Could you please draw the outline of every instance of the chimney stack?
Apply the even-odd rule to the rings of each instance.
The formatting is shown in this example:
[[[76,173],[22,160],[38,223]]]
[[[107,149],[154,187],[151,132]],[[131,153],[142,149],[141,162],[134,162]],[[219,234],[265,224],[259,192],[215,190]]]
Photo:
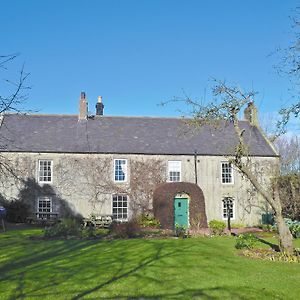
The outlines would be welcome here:
[[[254,101],[252,101],[248,103],[248,105],[244,111],[244,119],[248,121],[253,126],[259,127],[258,115],[258,111],[254,103]]]
[[[88,103],[87,101],[85,92],[81,92],[79,106],[79,120],[87,120],[88,114]]]
[[[102,102],[102,96],[98,96],[98,100],[96,106],[96,115],[100,115],[101,116],[103,115],[104,107],[103,103]]]

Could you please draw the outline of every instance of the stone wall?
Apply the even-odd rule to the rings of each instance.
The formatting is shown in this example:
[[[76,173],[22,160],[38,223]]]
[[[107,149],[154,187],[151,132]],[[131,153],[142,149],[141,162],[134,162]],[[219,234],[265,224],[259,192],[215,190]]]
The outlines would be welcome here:
[[[53,160],[53,180],[49,187],[52,194],[72,212],[86,216],[92,213],[101,214],[112,214],[112,195],[118,193],[128,195],[131,214],[135,214],[139,211],[152,210],[152,197],[157,185],[166,181],[168,160],[181,160],[182,172],[181,181],[195,183],[195,157],[187,155],[141,155],[119,154],[70,154],[48,153],[2,153],[3,157],[9,162],[15,172],[15,176],[1,174],[0,183],[0,193],[5,199],[12,200],[30,194],[29,190],[35,187],[32,199],[40,194],[45,194],[47,190],[46,186],[37,183],[37,176],[38,160],[45,159]],[[216,219],[222,219],[222,197],[233,197],[235,202],[235,222],[251,225],[259,223],[261,219],[261,214],[268,207],[251,186],[247,180],[242,178],[238,171],[234,169],[234,184],[221,184],[221,162],[227,159],[220,156],[197,156],[196,164],[198,184],[204,195],[207,220]],[[274,165],[278,159],[274,158],[256,157],[254,167],[258,179],[268,184],[269,176]],[[113,167],[114,159],[128,159],[128,178],[126,182],[118,183],[114,182],[114,172]]]

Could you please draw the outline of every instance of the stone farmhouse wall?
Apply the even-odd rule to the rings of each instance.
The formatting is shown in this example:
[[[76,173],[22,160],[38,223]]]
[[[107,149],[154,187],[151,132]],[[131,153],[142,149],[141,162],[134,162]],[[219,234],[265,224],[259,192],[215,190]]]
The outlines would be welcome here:
[[[7,177],[7,174],[2,174],[0,189],[1,196],[9,200],[21,198],[29,203],[33,211],[37,210],[36,203],[37,197],[50,195],[53,199],[53,205],[52,209],[60,212],[64,210],[87,217],[91,214],[112,214],[112,196],[118,194],[128,194],[129,216],[152,209],[152,195],[157,185],[167,181],[168,175],[168,161],[181,161],[181,181],[195,183],[195,157],[191,155],[142,155],[120,154],[70,154],[48,153],[2,153],[3,157],[9,162],[15,172],[14,176]],[[202,156],[196,156],[197,182],[204,194],[207,221],[214,219],[222,220],[222,198],[231,196],[234,200],[234,222],[249,225],[261,223],[261,214],[267,210],[268,206],[255,191],[246,179],[242,178],[237,170],[233,169],[233,183],[221,183],[221,163],[228,160],[223,156]],[[277,158],[253,157],[255,171],[259,180],[268,184],[274,166],[277,162]],[[38,183],[38,160],[51,160],[53,164],[52,182],[45,184]],[[114,159],[127,159],[127,180],[123,182],[114,182]]]

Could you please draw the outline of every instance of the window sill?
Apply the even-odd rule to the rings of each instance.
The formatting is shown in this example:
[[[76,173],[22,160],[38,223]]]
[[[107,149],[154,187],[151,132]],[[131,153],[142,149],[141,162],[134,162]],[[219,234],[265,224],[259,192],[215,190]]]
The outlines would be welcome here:
[[[49,184],[50,185],[54,183],[51,181],[52,182],[48,181],[50,182],[41,181],[36,182],[41,185]]]

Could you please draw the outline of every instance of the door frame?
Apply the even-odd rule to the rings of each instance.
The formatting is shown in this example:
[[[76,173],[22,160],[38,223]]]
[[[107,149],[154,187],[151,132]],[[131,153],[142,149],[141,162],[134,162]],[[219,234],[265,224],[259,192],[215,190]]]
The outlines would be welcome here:
[[[173,212],[174,216],[173,225],[175,229],[175,207],[174,202],[175,204],[175,199],[181,199],[179,198],[186,199],[187,203],[187,227],[190,228],[190,214],[189,210],[190,204],[190,196],[188,194],[184,193],[179,193],[175,195],[173,199]]]

